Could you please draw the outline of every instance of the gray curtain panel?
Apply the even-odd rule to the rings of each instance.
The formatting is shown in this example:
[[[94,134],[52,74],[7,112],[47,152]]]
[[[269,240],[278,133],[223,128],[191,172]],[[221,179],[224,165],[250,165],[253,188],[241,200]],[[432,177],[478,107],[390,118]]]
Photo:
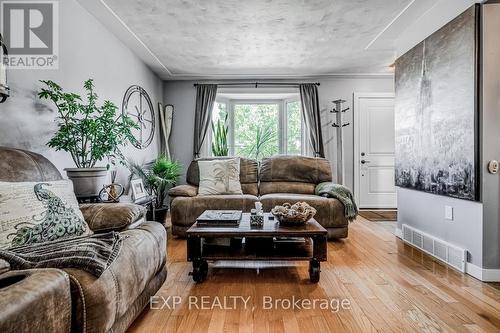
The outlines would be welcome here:
[[[309,140],[314,152],[314,157],[325,157],[323,144],[319,102],[317,84],[300,84],[300,93],[302,109],[303,118],[307,128],[309,131]]]
[[[211,116],[216,96],[217,90],[217,84],[198,84],[197,87],[195,115],[194,138],[194,157],[197,158],[200,156],[200,151],[204,140],[211,122]]]

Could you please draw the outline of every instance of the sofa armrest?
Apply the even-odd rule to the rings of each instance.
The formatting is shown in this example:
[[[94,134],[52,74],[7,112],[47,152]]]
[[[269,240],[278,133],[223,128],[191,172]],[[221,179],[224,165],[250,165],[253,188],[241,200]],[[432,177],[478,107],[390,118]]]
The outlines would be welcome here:
[[[81,204],[80,207],[85,220],[93,232],[101,232],[124,229],[133,225],[138,225],[137,221],[144,220],[146,212],[146,208],[142,206],[131,203],[98,203],[94,204]]]
[[[31,269],[11,271],[0,275],[0,332],[10,333],[19,332],[71,332],[71,296],[69,276],[64,271],[56,269]]]
[[[198,187],[191,185],[179,185],[172,188],[168,191],[168,195],[171,197],[193,197],[198,195]]]
[[[4,273],[10,270],[10,264],[6,261],[2,259],[0,259],[0,274]]]

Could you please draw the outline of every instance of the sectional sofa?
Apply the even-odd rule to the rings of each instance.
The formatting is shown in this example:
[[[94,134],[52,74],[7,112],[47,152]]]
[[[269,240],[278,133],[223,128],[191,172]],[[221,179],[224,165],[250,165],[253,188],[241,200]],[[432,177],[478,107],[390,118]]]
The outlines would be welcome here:
[[[209,209],[233,209],[248,212],[255,206],[255,202],[261,201],[265,211],[269,211],[275,206],[286,202],[293,203],[303,200],[318,210],[315,218],[321,225],[327,229],[329,240],[348,237],[348,222],[345,217],[343,204],[338,200],[315,195],[315,188],[319,183],[332,181],[332,174],[330,164],[327,159],[298,156],[277,155],[263,160],[260,163],[253,159],[240,158],[240,178],[243,194],[219,195],[198,195],[199,176],[198,159],[191,162],[188,168],[186,178],[186,184],[177,186],[170,190],[172,230],[174,235],[184,237],[186,231],[203,211]],[[215,158],[203,158],[202,160]]]

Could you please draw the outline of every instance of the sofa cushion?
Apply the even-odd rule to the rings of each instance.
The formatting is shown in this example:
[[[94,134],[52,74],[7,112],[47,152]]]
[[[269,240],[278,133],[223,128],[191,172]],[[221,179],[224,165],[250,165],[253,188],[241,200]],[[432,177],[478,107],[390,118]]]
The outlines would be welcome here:
[[[117,319],[125,314],[145,288],[151,278],[157,274],[165,265],[166,257],[166,234],[164,226],[156,222],[145,222],[138,227],[121,232],[123,239],[122,247],[120,253],[107,270],[98,278],[81,270],[68,268],[64,270],[70,275],[72,282],[73,305],[75,317],[73,321],[81,326],[74,327],[74,331],[105,332],[109,330]]]
[[[249,159],[245,158],[240,158],[240,181],[242,188],[243,193],[246,194],[257,195],[257,184],[258,164],[256,160]],[[192,161],[189,166],[187,171],[186,178],[187,183],[195,186],[199,186],[199,170],[198,161],[212,160],[219,159],[227,159],[231,157],[210,157],[208,158],[202,158]]]
[[[90,204],[80,204],[80,210],[82,211],[83,215],[91,230],[95,232],[101,232],[115,230],[121,230],[133,224],[146,215],[146,208],[142,206],[131,203],[92,203]]]
[[[263,195],[273,193],[285,193],[306,194],[314,194],[314,189],[315,191],[316,184],[311,183],[297,182],[287,182],[277,181],[275,182],[260,182],[259,189],[260,195]]]
[[[317,158],[301,156],[278,155],[269,158],[263,159],[261,163],[260,172],[260,182],[274,182],[278,181],[287,182],[297,182],[318,184],[318,183],[330,181],[332,180],[332,174],[329,161],[323,158]]]
[[[172,224],[186,226],[191,226],[202,213],[206,210],[241,210],[248,213],[253,208],[255,208],[255,202],[259,201],[256,196],[242,194],[244,195],[211,195],[191,197],[175,197],[171,204],[171,216]]]
[[[198,193],[198,188],[197,186],[189,185],[179,185],[172,188],[168,191],[168,195],[171,197],[183,196],[186,197],[193,197],[197,195]]]
[[[344,216],[344,207],[342,203],[335,199],[322,197],[313,195],[282,193],[273,193],[271,194],[267,194],[260,197],[260,201],[262,202],[264,210],[269,211],[277,205],[281,205],[286,202],[293,204],[300,201],[304,201],[306,202],[317,210],[317,212],[314,218],[325,228],[347,226],[348,223]]]

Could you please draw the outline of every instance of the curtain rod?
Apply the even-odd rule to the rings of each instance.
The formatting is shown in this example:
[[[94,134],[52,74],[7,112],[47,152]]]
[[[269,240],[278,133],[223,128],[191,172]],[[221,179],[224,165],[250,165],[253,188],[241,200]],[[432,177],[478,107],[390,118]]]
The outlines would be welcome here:
[[[291,83],[279,82],[275,83],[261,82],[236,82],[234,83],[226,83],[216,84],[220,87],[229,86],[255,86],[255,88],[258,88],[258,86],[298,86],[302,83]],[[321,84],[318,82],[314,83],[315,85],[319,86]],[[194,83],[195,87],[201,84],[199,83]]]

